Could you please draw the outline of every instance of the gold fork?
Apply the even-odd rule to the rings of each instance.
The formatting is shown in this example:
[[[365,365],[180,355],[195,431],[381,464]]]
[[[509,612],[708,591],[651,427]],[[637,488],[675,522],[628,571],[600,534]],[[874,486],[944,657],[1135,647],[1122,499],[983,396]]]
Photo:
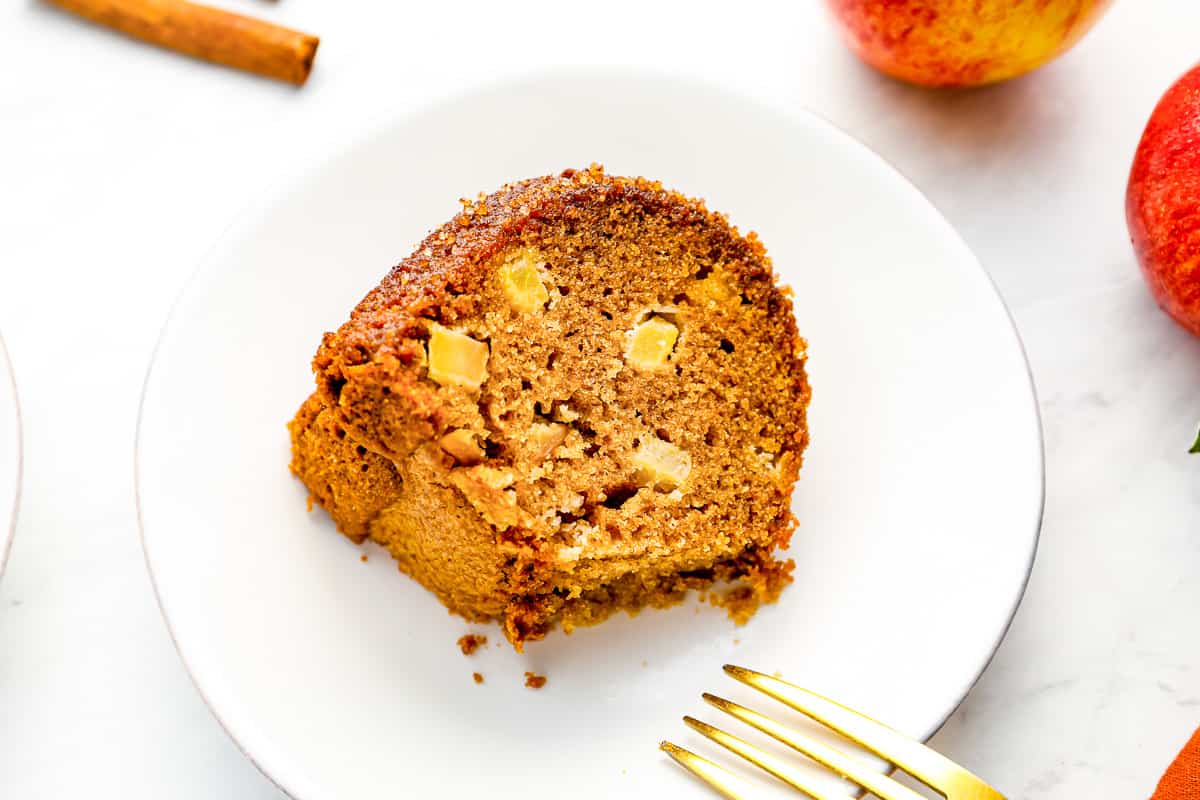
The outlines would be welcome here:
[[[723,670],[739,681],[787,705],[900,768],[949,800],[1005,800],[1004,796],[965,769],[927,747],[870,718],[812,692],[758,672],[727,664]],[[882,800],[928,800],[921,795],[843,751],[796,732],[759,713],[706,692],[702,697],[710,704],[787,745]],[[683,721],[693,729],[816,800],[844,800],[845,795],[834,795],[813,785],[810,778],[784,761],[734,736],[687,715]],[[732,800],[748,800],[754,796],[753,786],[713,762],[664,740],[660,745],[675,761]]]

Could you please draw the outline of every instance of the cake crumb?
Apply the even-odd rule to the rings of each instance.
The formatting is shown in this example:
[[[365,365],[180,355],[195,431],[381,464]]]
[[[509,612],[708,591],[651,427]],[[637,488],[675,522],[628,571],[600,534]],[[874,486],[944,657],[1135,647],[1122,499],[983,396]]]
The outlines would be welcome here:
[[[792,582],[790,571],[791,562],[787,562],[789,568],[776,574],[760,576],[754,580],[733,587],[725,591],[713,591],[708,594],[707,602],[714,606],[725,609],[728,616],[738,627],[747,623],[761,604],[775,602],[783,588]]]
[[[536,674],[530,671],[525,671],[525,685],[527,688],[538,689],[542,688],[547,682],[547,678]]]
[[[368,562],[368,556],[366,553],[362,553],[360,557],[360,561],[364,563]]]
[[[472,675],[473,679],[476,684],[480,684],[484,683],[484,676],[478,672],[474,672]]]
[[[487,637],[474,634],[466,634],[458,639],[457,643],[463,654],[468,656],[473,654],[478,648],[487,644]]]
[[[741,641],[740,639],[736,638],[735,637],[732,641],[734,646],[736,646],[740,645]]]

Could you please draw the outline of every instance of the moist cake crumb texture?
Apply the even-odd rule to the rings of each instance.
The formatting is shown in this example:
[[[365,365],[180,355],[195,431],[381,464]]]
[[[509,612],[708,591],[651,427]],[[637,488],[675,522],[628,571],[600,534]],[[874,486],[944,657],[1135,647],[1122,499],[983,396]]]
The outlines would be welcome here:
[[[648,179],[611,177],[596,166],[509,185],[469,202],[383,279],[336,332],[326,334],[313,362],[317,386],[291,422],[292,470],[349,539],[376,541],[451,610],[472,621],[497,621],[516,649],[558,626],[567,631],[601,621],[616,611],[668,607],[698,589],[742,623],[789,582],[792,564],[773,555],[787,545],[795,525],[789,502],[807,440],[805,344],[796,331],[789,291],[778,287],[764,248],[753,233],[742,235],[723,216]]]
[[[527,688],[538,689],[543,688],[547,682],[547,678],[530,671],[525,671],[525,685]]]
[[[461,637],[456,642],[464,655],[472,655],[481,647],[487,644],[487,637],[473,634],[468,634]]]

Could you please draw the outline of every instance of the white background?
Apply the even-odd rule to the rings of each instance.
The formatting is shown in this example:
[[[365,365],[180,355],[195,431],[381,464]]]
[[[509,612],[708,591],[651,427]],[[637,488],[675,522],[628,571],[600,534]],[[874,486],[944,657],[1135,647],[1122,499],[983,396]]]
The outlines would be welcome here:
[[[1157,311],[1138,278],[1122,215],[1127,168],[1145,120],[1162,90],[1200,58],[1200,7],[1190,0],[1125,0],[1069,55],[1027,79],[976,92],[930,92],[899,85],[865,69],[841,47],[816,0],[775,3],[453,3],[404,8],[392,3],[228,0],[227,5],[317,33],[323,40],[311,82],[301,91],[146,48],[24,0],[0,8],[0,325],[13,361],[24,411],[25,488],[14,549],[0,588],[0,797],[273,798],[279,795],[220,730],[189,683],[155,605],[138,543],[131,460],[138,399],[153,344],[172,300],[206,248],[249,200],[301,161],[315,159],[364,123],[482,81],[564,65],[628,64],[699,76],[775,103],[810,107],[871,145],[917,183],[956,225],[996,280],[1026,341],[1041,398],[1047,440],[1048,500],[1040,554],[1026,600],[991,668],[933,744],[1015,797],[1143,797],[1200,719],[1200,457],[1185,456],[1200,413],[1200,345]]]

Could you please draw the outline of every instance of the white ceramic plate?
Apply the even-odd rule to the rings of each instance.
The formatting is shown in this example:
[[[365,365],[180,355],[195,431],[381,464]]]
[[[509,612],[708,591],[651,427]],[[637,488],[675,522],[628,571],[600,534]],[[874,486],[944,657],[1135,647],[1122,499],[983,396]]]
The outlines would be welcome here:
[[[137,484],[146,553],[164,613],[193,680],[223,725],[265,773],[296,798],[657,796],[700,791],[654,747],[664,736],[712,752],[678,720],[685,712],[712,717],[698,698],[705,689],[747,698],[719,669],[730,661],[783,675],[864,709],[914,736],[928,736],[959,703],[997,648],[1020,598],[1034,554],[1042,506],[1043,467],[1037,406],[1019,339],[990,281],[964,243],[922,195],[877,156],[818,118],[775,110],[705,86],[652,76],[578,73],[493,86],[384,125],[269,198],[222,239],[184,293],[166,326],[147,382],[139,431]],[[651,175],[728,213],[736,224],[759,231],[784,281],[795,288],[799,327],[810,343],[813,441],[794,502],[801,524],[791,552],[797,563],[794,586],[740,630],[717,610],[693,604],[549,638],[517,656],[489,629],[490,647],[468,660],[454,645],[461,633],[481,629],[452,616],[376,550],[367,564],[321,512],[305,513],[305,491],[288,473],[286,422],[311,389],[309,361],[323,331],[336,327],[365,293],[431,229],[455,213],[459,197],[596,160],[615,173]],[[522,687],[525,669],[550,677],[541,692]]]
[[[15,529],[17,510],[19,500],[22,456],[21,425],[15,384],[4,343],[0,338],[0,575],[3,574]]]

